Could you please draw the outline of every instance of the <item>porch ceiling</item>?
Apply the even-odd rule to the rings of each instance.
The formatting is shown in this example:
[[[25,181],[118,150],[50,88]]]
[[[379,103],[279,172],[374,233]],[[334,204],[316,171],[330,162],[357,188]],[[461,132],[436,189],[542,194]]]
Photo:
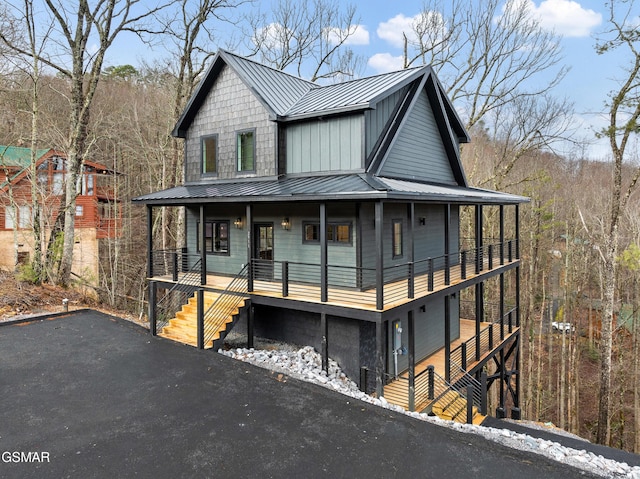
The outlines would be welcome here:
[[[380,177],[368,174],[354,173],[355,174],[312,176],[286,176],[261,180],[256,178],[239,181],[220,181],[204,184],[193,184],[180,186],[137,197],[131,201],[153,205],[178,205],[209,203],[307,201],[348,200],[354,201],[381,199],[442,203],[477,204],[515,204],[527,202],[527,198],[519,196],[487,190],[449,185],[432,184]]]

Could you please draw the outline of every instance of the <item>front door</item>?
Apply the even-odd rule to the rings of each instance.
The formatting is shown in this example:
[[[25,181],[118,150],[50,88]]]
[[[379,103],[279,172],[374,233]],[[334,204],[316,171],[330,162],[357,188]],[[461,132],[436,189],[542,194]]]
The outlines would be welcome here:
[[[255,279],[271,280],[273,277],[273,230],[274,226],[273,223],[254,223],[255,246],[254,257],[257,260],[255,266]]]

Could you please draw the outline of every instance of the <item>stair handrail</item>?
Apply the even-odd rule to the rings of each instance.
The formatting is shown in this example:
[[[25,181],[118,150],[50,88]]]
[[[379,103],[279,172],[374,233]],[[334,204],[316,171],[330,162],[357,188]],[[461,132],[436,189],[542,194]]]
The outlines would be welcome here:
[[[175,315],[178,310],[187,301],[181,300],[179,305],[175,305],[177,299],[181,297],[175,294],[178,292],[189,295],[192,294],[200,283],[200,271],[201,259],[198,259],[194,265],[171,287],[160,301],[158,301],[155,307],[156,313],[156,328],[160,329],[166,325],[171,318],[169,316]],[[158,320],[159,316],[163,319]]]
[[[210,341],[231,313],[248,295],[248,273],[249,265],[247,262],[242,268],[206,311],[204,314],[204,333],[203,335],[205,344]]]
[[[462,390],[466,390],[466,386],[470,385],[473,386],[473,404],[479,408],[481,407],[482,396],[481,385],[479,381],[478,381],[459,365],[453,361],[450,361],[450,366],[452,371],[451,378],[451,382],[452,386],[459,394]]]

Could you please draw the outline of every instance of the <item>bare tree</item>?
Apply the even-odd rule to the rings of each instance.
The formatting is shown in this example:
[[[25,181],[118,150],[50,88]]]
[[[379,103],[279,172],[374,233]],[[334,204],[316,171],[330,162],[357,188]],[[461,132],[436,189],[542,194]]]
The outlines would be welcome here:
[[[355,5],[346,5],[334,0],[315,0],[308,2],[298,2],[294,0],[279,0],[268,15],[258,12],[252,15],[249,20],[251,30],[248,37],[247,47],[253,55],[257,55],[261,62],[280,70],[292,67],[298,76],[308,78],[313,82],[324,79],[335,79],[342,80],[353,76],[361,71],[365,63],[364,58],[355,54],[348,44],[358,32],[359,25]]]
[[[602,336],[600,347],[602,364],[600,375],[597,442],[603,444],[609,444],[611,436],[611,386],[613,339],[613,324],[616,307],[616,280],[620,222],[624,210],[640,176],[640,168],[636,168],[630,176],[623,178],[623,166],[629,161],[627,148],[632,137],[638,133],[638,122],[640,114],[640,32],[637,27],[637,14],[635,1],[613,1],[608,4],[609,8],[608,31],[604,33],[597,47],[598,53],[603,54],[619,49],[624,49],[627,55],[627,66],[622,67],[623,76],[610,96],[608,112],[609,124],[603,135],[609,142],[613,163],[613,174],[608,205],[609,211],[604,228],[604,239],[597,245],[603,268],[602,284],[604,300],[602,320]]]
[[[75,226],[75,203],[83,160],[91,146],[88,129],[91,107],[101,75],[106,52],[120,33],[126,31],[138,32],[145,28],[142,24],[145,19],[163,8],[162,3],[152,9],[143,9],[143,13],[136,15],[132,11],[141,0],[97,0],[93,6],[86,0],[81,0],[74,6],[53,0],[45,0],[44,5],[46,12],[53,20],[55,38],[59,51],[35,52],[0,31],[0,42],[18,54],[31,58],[35,57],[38,61],[69,80],[68,90],[65,94],[70,104],[70,114],[67,133],[67,159],[65,200],[59,214],[58,229],[63,231],[63,250],[56,280],[61,284],[68,284],[72,266]],[[23,18],[29,30],[37,34],[39,22],[34,11],[30,10]],[[17,13],[22,7],[11,5]],[[90,49],[90,43],[97,46],[95,50]]]

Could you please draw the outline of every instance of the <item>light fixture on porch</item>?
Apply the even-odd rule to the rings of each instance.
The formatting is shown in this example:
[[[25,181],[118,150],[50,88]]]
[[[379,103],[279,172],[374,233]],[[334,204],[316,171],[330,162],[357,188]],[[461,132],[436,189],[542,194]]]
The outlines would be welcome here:
[[[242,229],[243,225],[243,222],[241,217],[239,217],[234,221],[234,225],[236,229]]]
[[[288,217],[284,217],[282,220],[281,225],[282,229],[285,230],[290,230],[290,221]]]

